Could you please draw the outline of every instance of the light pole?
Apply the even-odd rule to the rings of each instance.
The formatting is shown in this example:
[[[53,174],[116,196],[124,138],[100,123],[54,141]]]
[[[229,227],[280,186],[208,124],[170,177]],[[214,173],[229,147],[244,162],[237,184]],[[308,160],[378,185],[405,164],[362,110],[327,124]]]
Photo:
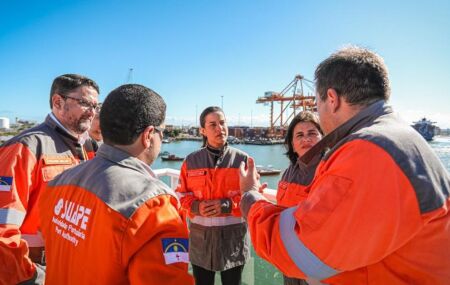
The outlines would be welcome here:
[[[221,95],[221,107],[223,111],[223,97],[225,96]]]
[[[195,117],[196,127],[198,126],[198,105],[195,105],[196,109],[196,113]]]

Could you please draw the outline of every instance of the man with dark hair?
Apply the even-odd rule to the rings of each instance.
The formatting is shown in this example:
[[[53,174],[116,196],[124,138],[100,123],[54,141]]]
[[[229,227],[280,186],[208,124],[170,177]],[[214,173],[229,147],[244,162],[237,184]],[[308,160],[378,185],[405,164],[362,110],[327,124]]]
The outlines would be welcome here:
[[[94,148],[87,133],[93,118],[97,104],[99,89],[96,83],[90,79],[76,74],[67,74],[57,77],[54,81],[51,89],[50,100],[51,111],[43,123],[36,127],[27,130],[3,144],[0,149],[0,284],[16,284],[22,282],[26,284],[40,284],[43,280],[45,267],[44,242],[40,233],[37,212],[37,202],[42,190],[48,182],[61,172],[94,156]]]
[[[329,148],[318,167],[307,198],[294,207],[284,208],[272,205],[258,193],[259,184],[253,160],[249,161],[248,172],[241,166],[242,211],[247,217],[252,239],[256,252],[276,266],[288,276],[307,279],[312,284],[342,284],[450,284],[450,201],[449,197],[450,177],[440,161],[423,138],[407,124],[401,121],[386,102],[390,94],[387,70],[381,57],[368,50],[357,47],[348,47],[337,52],[320,64],[316,71],[316,94],[321,126],[327,135],[300,159],[307,165],[317,153]]]
[[[100,115],[100,123],[104,140],[94,159],[64,172],[50,183],[40,199],[40,216],[42,223],[42,231],[45,238],[47,259],[46,284],[165,284],[193,284],[193,279],[188,273],[188,234],[185,222],[178,213],[179,203],[176,193],[157,178],[149,166],[157,157],[161,147],[166,106],[162,98],[155,92],[141,85],[132,84],[121,86],[111,92],[103,103]]]

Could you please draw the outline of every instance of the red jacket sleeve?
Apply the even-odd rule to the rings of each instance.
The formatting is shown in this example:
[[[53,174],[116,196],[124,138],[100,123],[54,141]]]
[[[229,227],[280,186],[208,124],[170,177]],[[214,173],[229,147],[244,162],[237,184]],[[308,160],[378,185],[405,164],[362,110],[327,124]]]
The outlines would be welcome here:
[[[407,178],[388,153],[376,145],[367,141],[357,140],[344,145],[319,166],[317,176],[311,187],[310,196],[295,207],[285,209],[264,201],[255,202],[248,213],[248,222],[254,248],[258,254],[276,266],[288,276],[303,278],[317,274],[325,279],[343,271],[349,271],[378,262],[406,243],[423,226],[415,194]]]
[[[128,275],[130,284],[148,284],[163,285],[193,284],[193,278],[188,272],[188,233],[186,223],[181,219],[175,206],[176,204],[175,198],[168,195],[162,195],[151,199],[138,209],[132,217],[133,222],[128,230],[125,238],[123,242],[124,246],[124,258],[131,257],[128,268]]]
[[[193,213],[192,210],[192,204],[193,202],[199,200],[194,197],[194,193],[187,188],[187,169],[186,162],[183,162],[180,172],[179,181],[176,191],[178,196],[179,196],[181,205],[181,210],[186,213],[191,217],[199,213]]]
[[[0,265],[0,284],[16,284],[22,281],[32,278],[35,272],[35,266],[28,256],[28,245],[21,237],[20,228],[27,212],[28,204],[28,200],[31,190],[31,186],[35,178],[33,174],[36,164],[36,159],[33,153],[25,146],[19,143],[16,143],[0,148],[0,182],[1,187],[0,192]]]

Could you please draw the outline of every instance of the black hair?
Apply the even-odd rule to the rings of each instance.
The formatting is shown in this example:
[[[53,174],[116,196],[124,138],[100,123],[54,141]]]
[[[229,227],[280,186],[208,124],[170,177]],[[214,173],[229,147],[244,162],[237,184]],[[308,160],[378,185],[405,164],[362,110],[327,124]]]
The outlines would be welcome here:
[[[66,95],[69,93],[82,86],[88,86],[94,88],[99,94],[100,92],[99,87],[95,81],[84,76],[76,74],[65,74],[55,78],[52,84],[50,92],[50,108],[53,108],[52,98],[55,94]]]
[[[308,111],[302,111],[293,118],[289,125],[285,139],[284,144],[287,151],[285,154],[289,159],[292,164],[295,164],[298,158],[298,156],[293,147],[292,142],[294,131],[295,126],[299,123],[306,122],[311,122],[323,136],[323,132],[320,126],[318,117],[315,113]]]
[[[349,46],[338,51],[320,63],[315,72],[316,90],[322,101],[326,100],[326,93],[329,88],[335,89],[338,96],[343,96],[348,104],[352,105],[359,105],[366,106],[378,100],[388,100],[390,96],[390,86],[388,76],[388,71],[382,58],[377,54],[367,49],[354,46]]]
[[[120,145],[131,145],[148,126],[160,126],[165,120],[166,105],[162,97],[152,90],[144,86],[136,84],[127,84],[119,87],[110,92],[104,101],[100,113],[100,126],[105,143]]]

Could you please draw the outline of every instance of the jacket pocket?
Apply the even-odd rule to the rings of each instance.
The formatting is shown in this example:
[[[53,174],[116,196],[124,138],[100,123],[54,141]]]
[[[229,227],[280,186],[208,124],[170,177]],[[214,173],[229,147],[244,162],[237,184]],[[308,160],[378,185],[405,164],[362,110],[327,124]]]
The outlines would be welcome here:
[[[352,180],[342,177],[330,175],[321,183],[319,187],[313,190],[305,201],[299,205],[298,219],[305,228],[312,230],[318,229],[330,216],[348,194],[350,192],[350,188],[353,183]]]
[[[63,172],[63,171],[72,167],[76,164],[73,157],[66,155],[43,155],[41,162],[42,162],[42,166],[41,170],[43,182],[47,182],[53,180],[56,176]]]
[[[196,177],[189,177],[187,180],[187,185],[189,189],[191,189],[202,188],[206,186],[206,176],[198,176]]]
[[[67,169],[71,168],[73,166],[65,165],[51,165],[49,166],[44,166],[41,170],[42,174],[42,178],[44,182],[48,182],[52,180],[58,175]]]
[[[231,268],[237,266],[244,264],[250,257],[250,246],[249,237],[247,229],[247,224],[243,223],[244,224],[239,224],[222,227],[222,231],[221,254],[222,263],[225,264],[225,269]]]
[[[202,266],[206,268],[210,268],[210,259],[211,249],[210,242],[206,238],[206,229],[200,226],[194,224],[190,224],[189,241],[189,255],[191,263],[198,266]]]

